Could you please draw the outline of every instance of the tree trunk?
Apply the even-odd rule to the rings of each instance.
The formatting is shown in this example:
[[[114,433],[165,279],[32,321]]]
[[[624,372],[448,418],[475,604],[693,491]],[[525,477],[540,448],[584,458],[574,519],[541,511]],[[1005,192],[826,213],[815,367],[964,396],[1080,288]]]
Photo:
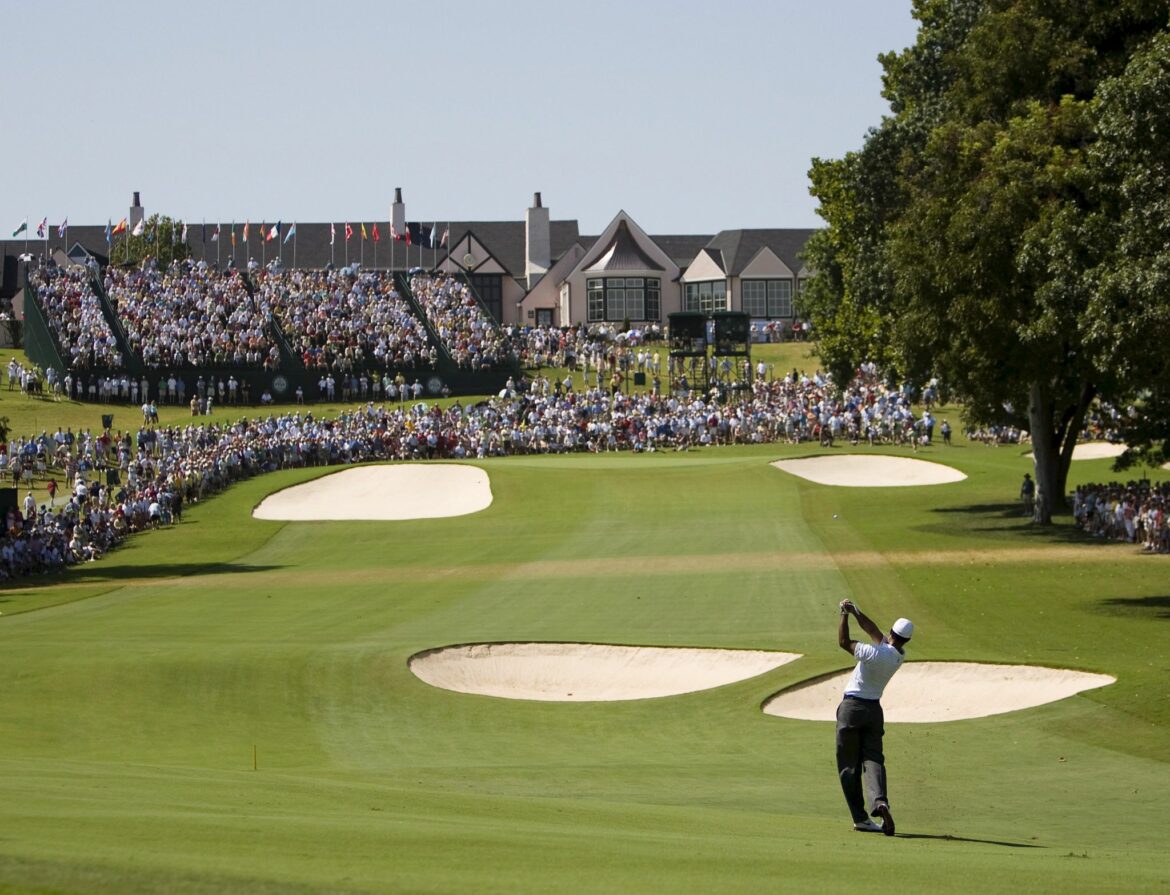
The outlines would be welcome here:
[[[1060,452],[1060,433],[1054,427],[1051,410],[1051,398],[1042,384],[1038,382],[1032,382],[1029,387],[1029,404],[1028,411],[1033,450],[1034,476],[1036,487],[1032,518],[1034,524],[1050,525],[1052,520],[1053,499],[1058,493],[1058,476]]]
[[[1029,385],[1029,423],[1032,435],[1036,494],[1032,517],[1033,524],[1051,525],[1053,510],[1065,508],[1068,473],[1077,438],[1081,430],[1087,410],[1095,395],[1095,390],[1091,384],[1083,384],[1076,405],[1065,408],[1058,423],[1054,418],[1054,409],[1052,396],[1042,383],[1034,382]]]

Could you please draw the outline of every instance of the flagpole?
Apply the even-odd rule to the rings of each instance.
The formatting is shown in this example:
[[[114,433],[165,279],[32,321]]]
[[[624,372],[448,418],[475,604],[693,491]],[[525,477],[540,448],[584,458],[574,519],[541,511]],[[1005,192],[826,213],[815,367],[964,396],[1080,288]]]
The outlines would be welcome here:
[[[331,257],[330,264],[331,268],[335,266],[335,222],[330,223],[331,230],[330,251]]]
[[[348,222],[346,222],[345,229],[343,234],[345,245],[345,265],[348,269],[348,246],[350,235],[350,226]]]
[[[217,221],[216,228],[217,261],[216,267],[218,272],[221,268],[221,252],[222,240],[221,223]]]
[[[296,256],[297,252],[297,233],[295,227],[295,223],[294,221],[293,241],[294,245],[293,252],[293,268],[295,269],[297,266]]]
[[[359,263],[364,269],[364,244],[366,240],[365,236],[364,225],[364,221],[361,226],[362,226],[362,233],[360,251],[360,259]]]
[[[374,254],[374,261],[373,266],[376,271],[377,269],[377,255],[378,241],[379,240],[375,239],[373,248]]]

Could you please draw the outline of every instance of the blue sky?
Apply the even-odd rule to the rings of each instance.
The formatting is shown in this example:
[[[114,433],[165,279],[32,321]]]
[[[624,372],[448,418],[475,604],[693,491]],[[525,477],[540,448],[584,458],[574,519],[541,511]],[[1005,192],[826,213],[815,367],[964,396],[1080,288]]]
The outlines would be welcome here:
[[[596,233],[622,208],[653,234],[712,233],[724,228],[820,226],[806,176],[813,156],[836,158],[857,147],[889,108],[880,95],[879,53],[903,48],[915,40],[909,0],[726,0],[722,4],[657,0],[422,2],[194,2],[134,0],[104,4],[68,2],[5,4],[5,105],[19,104],[26,127],[0,140],[0,225],[10,230],[22,219],[96,223],[123,216],[135,189],[148,209],[190,220],[386,220],[395,187],[403,188],[409,219],[519,219],[539,189],[554,218],[577,218],[584,233]]]

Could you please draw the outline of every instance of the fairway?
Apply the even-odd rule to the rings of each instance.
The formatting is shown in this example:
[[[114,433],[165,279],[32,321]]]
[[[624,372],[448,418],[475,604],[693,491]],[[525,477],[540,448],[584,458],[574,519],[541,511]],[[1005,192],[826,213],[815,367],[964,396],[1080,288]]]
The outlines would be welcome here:
[[[439,518],[276,521],[252,516],[265,498],[339,470],[291,470],[255,478],[187,511],[181,526],[138,536],[99,562],[0,591],[0,629],[7,673],[1,696],[0,892],[833,892],[861,883],[874,892],[970,892],[973,878],[1023,892],[1166,892],[1164,807],[1170,796],[1164,741],[1170,722],[1166,685],[1167,559],[1076,537],[1065,518],[1049,532],[1028,527],[1014,500],[1026,453],[1018,448],[926,448],[913,457],[956,469],[965,479],[919,487],[831,487],[773,468],[772,461],[859,450],[771,445],[675,454],[521,457],[462,463],[487,475],[491,499],[473,512]],[[1117,682],[1016,711],[952,722],[888,724],[885,744],[898,837],[854,834],[835,773],[832,722],[775,717],[762,708],[775,693],[852,665],[836,643],[837,603],[848,596],[882,625],[904,614],[918,626],[907,660],[1055,667],[1114,677]],[[410,670],[411,657],[453,645],[592,644],[798,654],[720,685],[652,698],[557,701],[477,695],[430,685]],[[1108,459],[1077,462],[1071,482],[1108,480]],[[909,449],[861,449],[862,453],[910,458]]]

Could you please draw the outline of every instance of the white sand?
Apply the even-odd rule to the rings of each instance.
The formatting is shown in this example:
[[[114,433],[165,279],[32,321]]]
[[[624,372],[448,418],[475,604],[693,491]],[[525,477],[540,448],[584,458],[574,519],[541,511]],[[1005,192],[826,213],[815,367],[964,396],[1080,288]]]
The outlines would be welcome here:
[[[984,717],[1038,706],[1116,682],[1112,676],[1052,668],[951,662],[906,662],[886,688],[882,701],[886,721],[926,723]],[[780,692],[765,703],[763,709],[766,714],[794,719],[833,721],[850,671],[844,671],[827,678]]]
[[[282,490],[265,498],[253,511],[254,518],[288,521],[339,520],[403,520],[457,516],[476,512],[491,506],[492,496],[488,476],[481,468],[465,465],[406,463],[352,468]]]
[[[1100,441],[1075,444],[1072,456],[1073,461],[1113,458],[1118,456],[1125,452],[1127,445]],[[1034,453],[1030,452],[1026,456],[1030,459],[1034,459]]]
[[[891,487],[942,484],[966,480],[966,475],[958,470],[939,463],[895,456],[846,454],[774,461],[771,465],[786,472],[820,484],[854,487]]]
[[[799,658],[799,654],[743,650],[645,647],[570,643],[502,643],[461,645],[422,652],[410,658],[409,667],[414,674],[430,685],[453,691],[515,699],[551,701],[616,701],[668,696],[709,689],[757,676]]]

